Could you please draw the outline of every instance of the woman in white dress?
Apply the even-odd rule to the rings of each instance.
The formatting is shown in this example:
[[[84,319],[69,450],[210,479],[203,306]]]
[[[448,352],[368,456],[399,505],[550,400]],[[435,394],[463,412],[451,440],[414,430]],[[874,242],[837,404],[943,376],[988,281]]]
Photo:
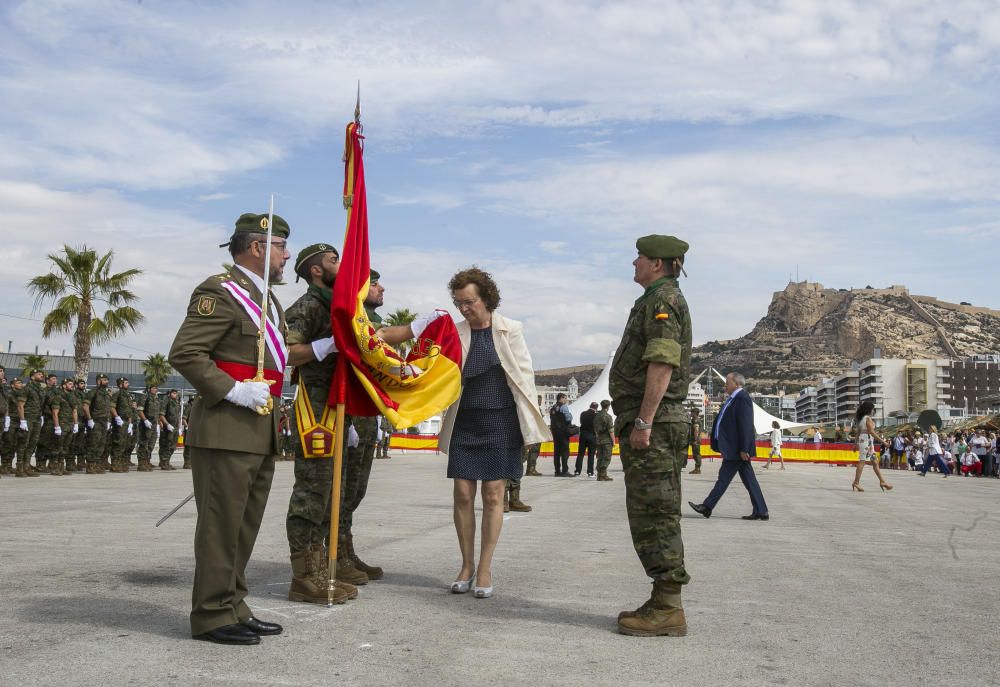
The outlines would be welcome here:
[[[781,464],[781,470],[785,469],[781,452],[782,440],[782,435],[778,421],[772,421],[772,430],[770,434],[770,440],[771,448],[767,462],[764,467],[765,470],[769,467],[773,458],[777,457]]]
[[[853,491],[863,492],[864,490],[860,485],[860,479],[866,462],[870,463],[880,483],[880,488],[884,491],[893,489],[883,478],[880,470],[874,444],[875,440],[885,444],[885,439],[877,434],[872,416],[874,409],[874,403],[870,401],[864,401],[859,407],[856,413],[854,426],[857,432],[857,445],[859,454],[855,477],[852,486]]]

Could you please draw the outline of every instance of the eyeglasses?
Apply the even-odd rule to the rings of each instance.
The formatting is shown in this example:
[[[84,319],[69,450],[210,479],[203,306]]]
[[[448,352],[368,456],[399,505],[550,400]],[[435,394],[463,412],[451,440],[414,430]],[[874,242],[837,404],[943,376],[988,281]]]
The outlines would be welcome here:
[[[271,240],[271,245],[276,247],[278,250],[283,251],[287,248],[287,241],[282,240],[276,241]],[[254,243],[268,243],[264,240],[258,240]]]
[[[473,298],[475,299],[461,300],[453,299],[452,303],[456,307],[460,309],[464,307],[471,307],[481,300],[480,298]]]

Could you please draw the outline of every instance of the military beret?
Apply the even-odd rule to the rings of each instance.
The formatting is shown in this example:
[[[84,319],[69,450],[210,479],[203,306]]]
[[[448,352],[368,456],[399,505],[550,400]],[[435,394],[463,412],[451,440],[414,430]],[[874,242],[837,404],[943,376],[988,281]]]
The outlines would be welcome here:
[[[15,377],[11,380],[11,384],[19,383],[23,384],[23,380],[19,377]]]
[[[109,379],[107,375],[106,374],[102,372],[103,373],[98,373],[95,378],[96,380],[105,379]]]
[[[71,383],[75,383],[75,378],[71,377],[64,377],[62,381],[62,384]]]
[[[674,236],[662,235],[648,235],[638,239],[636,243],[636,247],[639,253],[653,259],[661,259],[681,257],[686,253],[689,247],[688,243]]]
[[[116,379],[116,384],[120,385],[124,382],[125,382],[129,381],[127,377],[123,376]]]
[[[370,280],[371,284],[378,282],[380,278],[380,273],[373,269],[370,269]]]
[[[316,243],[303,248],[297,255],[294,266],[294,270],[296,273],[296,282],[300,277],[305,278],[305,276],[300,274],[299,269],[307,260],[316,255],[328,252],[340,253],[332,245],[325,243]]]
[[[168,394],[173,393],[178,393],[178,389],[174,388],[170,388],[172,389],[168,389],[167,392]]]
[[[44,372],[44,370],[39,369],[35,368],[31,368],[27,370],[27,376],[30,377],[34,375],[39,372],[45,373]]]
[[[268,230],[268,214],[243,213],[236,221],[233,234],[227,242],[219,245],[222,247],[228,246],[237,234],[244,233],[266,234]],[[290,231],[289,226],[285,220],[278,215],[272,215],[273,225],[272,236],[282,238],[288,238]]]
[[[86,379],[81,377],[78,377],[74,379],[76,383],[86,383]]]

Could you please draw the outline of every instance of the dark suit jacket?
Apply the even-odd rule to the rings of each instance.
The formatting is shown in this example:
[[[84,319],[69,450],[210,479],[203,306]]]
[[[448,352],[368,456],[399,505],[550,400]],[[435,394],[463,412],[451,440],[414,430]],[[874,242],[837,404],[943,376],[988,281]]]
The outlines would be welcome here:
[[[752,400],[744,389],[739,389],[732,398],[724,413],[720,413],[713,426],[711,445],[712,449],[722,454],[724,460],[741,460],[740,452],[746,452],[753,458],[755,454],[755,431],[753,423],[753,413]]]
[[[594,418],[596,417],[597,411],[589,409],[582,412],[580,416],[580,435],[591,440],[596,440],[596,435],[594,427]]]

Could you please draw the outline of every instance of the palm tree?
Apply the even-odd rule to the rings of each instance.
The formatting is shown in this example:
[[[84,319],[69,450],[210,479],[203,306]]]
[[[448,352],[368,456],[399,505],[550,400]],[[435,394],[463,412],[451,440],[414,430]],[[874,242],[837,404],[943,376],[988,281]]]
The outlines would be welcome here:
[[[140,364],[146,378],[146,382],[147,386],[161,386],[170,374],[172,370],[165,355],[158,353],[156,354],[151,354],[149,358]]]
[[[44,370],[49,362],[48,357],[38,354],[29,354],[25,356],[24,367],[22,375],[26,377],[30,369]]]
[[[111,272],[113,250],[101,255],[84,245],[78,249],[63,245],[63,254],[51,254],[47,256],[55,268],[47,274],[35,277],[28,282],[27,290],[35,295],[35,311],[48,299],[55,300],[54,307],[43,319],[42,336],[47,339],[54,334],[71,332],[75,320],[74,347],[75,372],[77,376],[86,377],[89,371],[92,345],[99,345],[122,335],[128,330],[134,331],[145,318],[132,304],[139,299],[129,288],[134,279],[143,272],[137,268],[115,273]],[[96,309],[101,302],[108,308],[102,317],[97,314]]]
[[[384,321],[385,326],[398,326],[407,325],[413,322],[416,318],[416,314],[407,308],[400,308],[388,314]],[[404,359],[408,354],[412,345],[411,340],[397,344],[397,351]]]

